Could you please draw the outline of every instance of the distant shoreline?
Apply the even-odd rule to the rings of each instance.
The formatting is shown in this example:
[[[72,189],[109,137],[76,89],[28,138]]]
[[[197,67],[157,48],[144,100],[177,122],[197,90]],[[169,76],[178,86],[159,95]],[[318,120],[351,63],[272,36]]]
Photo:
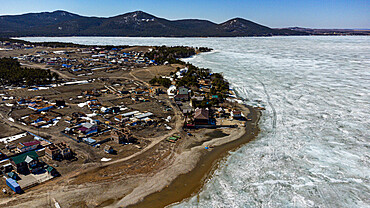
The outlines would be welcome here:
[[[91,38],[91,37],[102,38],[110,38],[108,37],[115,38],[254,38],[263,37],[261,38],[270,37],[304,37],[315,36],[313,37],[322,36],[370,36],[370,32],[367,34],[315,34],[293,35],[266,35],[244,36],[122,36],[102,35],[103,36],[93,35],[90,36],[86,35],[77,35],[55,36],[16,36],[0,37],[1,38],[5,38],[19,40],[24,40],[24,38],[82,38],[86,37]],[[37,42],[39,41],[34,41]]]

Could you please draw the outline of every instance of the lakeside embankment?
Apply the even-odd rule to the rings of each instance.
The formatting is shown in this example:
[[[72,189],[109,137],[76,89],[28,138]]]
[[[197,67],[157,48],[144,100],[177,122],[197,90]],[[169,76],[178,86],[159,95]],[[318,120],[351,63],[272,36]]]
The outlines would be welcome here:
[[[194,166],[185,173],[180,174],[168,185],[161,190],[157,190],[156,192],[146,196],[137,203],[128,207],[132,208],[147,207],[164,207],[174,203],[180,202],[183,200],[192,196],[200,191],[204,184],[211,175],[218,165],[230,152],[235,150],[256,138],[259,132],[258,123],[261,115],[261,111],[257,110],[252,107],[248,106],[247,107],[240,105],[241,109],[244,113],[250,112],[251,121],[248,121],[246,127],[237,132],[226,137],[217,138],[204,143],[200,148],[192,148],[188,153],[186,158],[181,158],[184,160],[193,160]],[[135,203],[138,197],[129,198],[128,196],[120,200],[115,206],[127,206],[131,203]],[[204,148],[204,146],[214,146],[207,151]],[[192,165],[188,164],[188,169]]]

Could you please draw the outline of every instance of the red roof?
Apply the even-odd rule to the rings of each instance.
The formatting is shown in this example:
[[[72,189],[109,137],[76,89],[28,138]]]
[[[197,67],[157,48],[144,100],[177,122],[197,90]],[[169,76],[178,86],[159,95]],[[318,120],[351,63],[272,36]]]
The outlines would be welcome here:
[[[81,127],[77,130],[79,130],[83,132],[89,129],[85,127]]]
[[[188,94],[178,94],[174,96],[176,97],[174,98],[188,98]]]
[[[209,111],[205,109],[196,109],[194,116],[194,119],[208,120],[209,118]]]
[[[22,145],[28,147],[28,146],[39,145],[40,143],[41,142],[36,140],[34,141],[21,143]]]

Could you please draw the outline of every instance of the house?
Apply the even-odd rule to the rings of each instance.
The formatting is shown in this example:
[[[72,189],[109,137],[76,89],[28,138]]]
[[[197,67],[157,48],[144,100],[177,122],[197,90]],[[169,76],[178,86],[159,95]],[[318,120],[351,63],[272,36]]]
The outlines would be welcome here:
[[[146,113],[139,114],[135,116],[135,118],[140,119],[149,118],[147,117],[152,117],[154,114],[150,112],[146,112]]]
[[[184,69],[180,69],[177,73],[176,71],[176,75],[178,78],[182,78],[184,76],[182,75],[188,72],[188,68],[182,68]]]
[[[111,112],[111,109],[103,106],[103,107],[100,108],[100,112],[102,113],[106,113],[106,114]]]
[[[178,93],[180,95],[188,95],[189,93],[189,91],[186,87],[182,86],[180,88],[179,86]]]
[[[47,115],[43,114],[32,114],[27,117],[26,117],[22,120],[27,124],[31,125],[37,128],[39,128],[46,125],[51,124],[58,119],[52,116]]]
[[[235,110],[231,112],[231,115],[233,119],[241,119],[243,116],[241,111],[237,111]]]
[[[183,114],[190,114],[191,113],[193,109],[190,107],[182,107],[181,110]]]
[[[69,146],[64,142],[62,142],[58,143],[52,144],[45,148],[45,154],[49,157],[54,160],[69,159],[73,157],[73,152]]]
[[[56,143],[57,147],[59,148],[64,159],[69,159],[73,157],[73,152],[71,148],[65,143],[63,142],[59,142],[61,143]]]
[[[186,87],[182,86],[177,90],[177,94],[174,97],[175,101],[185,101],[189,100],[189,91]]]
[[[131,120],[127,117],[123,117],[122,115],[118,115],[114,117],[114,120],[118,122],[125,122]]]
[[[97,97],[101,95],[98,91],[94,90],[87,90],[83,92],[83,96],[84,95],[88,97],[92,96]]]
[[[92,110],[98,110],[98,109],[101,105],[102,104],[98,101],[94,99],[90,101],[88,101],[88,107]]]
[[[40,141],[35,140],[35,141],[20,143],[17,144],[17,149],[21,152],[26,152],[34,150],[38,148],[40,144]]]
[[[209,111],[208,109],[200,108],[202,109],[197,108],[195,111],[194,116],[194,124],[197,125],[208,125],[209,123]]]
[[[30,172],[34,173],[40,170],[42,167],[39,166],[38,156],[36,152],[34,151],[30,151],[10,158],[10,161],[12,165],[14,170],[15,170],[19,173],[26,173]]]
[[[111,137],[113,141],[119,144],[128,143],[133,143],[135,140],[132,136],[130,132],[129,131],[121,130],[113,130],[111,133]]]
[[[53,160],[57,160],[61,159],[61,156],[59,148],[53,144],[49,145],[49,146],[45,148],[45,154]]]
[[[91,134],[96,133],[98,132],[98,128],[97,124],[89,123],[82,123],[80,128],[77,129],[81,132],[79,133],[82,133],[86,135],[90,135]]]
[[[46,111],[52,108],[54,108],[54,105],[53,104],[41,103],[32,103],[28,105],[28,109],[29,108],[37,112]]]
[[[71,148],[64,142],[59,142],[61,143],[57,143],[55,144],[59,149],[63,158],[65,159],[69,159],[73,157],[73,152]]]
[[[156,95],[163,94],[164,93],[162,89],[158,87],[153,87],[149,89],[149,91],[152,95]]]
[[[88,144],[92,145],[96,143],[96,140],[93,139],[89,137],[90,138],[82,138],[82,142],[83,141]]]

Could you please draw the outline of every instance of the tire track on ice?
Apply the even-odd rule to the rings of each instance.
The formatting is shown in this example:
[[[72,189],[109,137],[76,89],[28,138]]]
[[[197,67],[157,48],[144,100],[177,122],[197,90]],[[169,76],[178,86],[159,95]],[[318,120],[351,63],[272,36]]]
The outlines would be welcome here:
[[[273,130],[273,135],[277,134],[276,133],[277,114],[274,106],[271,101],[271,99],[269,93],[267,91],[265,84],[263,82],[253,75],[252,75],[255,80],[261,84],[264,90],[264,92],[267,98],[267,102],[270,107],[271,107],[273,114],[272,124]]]

